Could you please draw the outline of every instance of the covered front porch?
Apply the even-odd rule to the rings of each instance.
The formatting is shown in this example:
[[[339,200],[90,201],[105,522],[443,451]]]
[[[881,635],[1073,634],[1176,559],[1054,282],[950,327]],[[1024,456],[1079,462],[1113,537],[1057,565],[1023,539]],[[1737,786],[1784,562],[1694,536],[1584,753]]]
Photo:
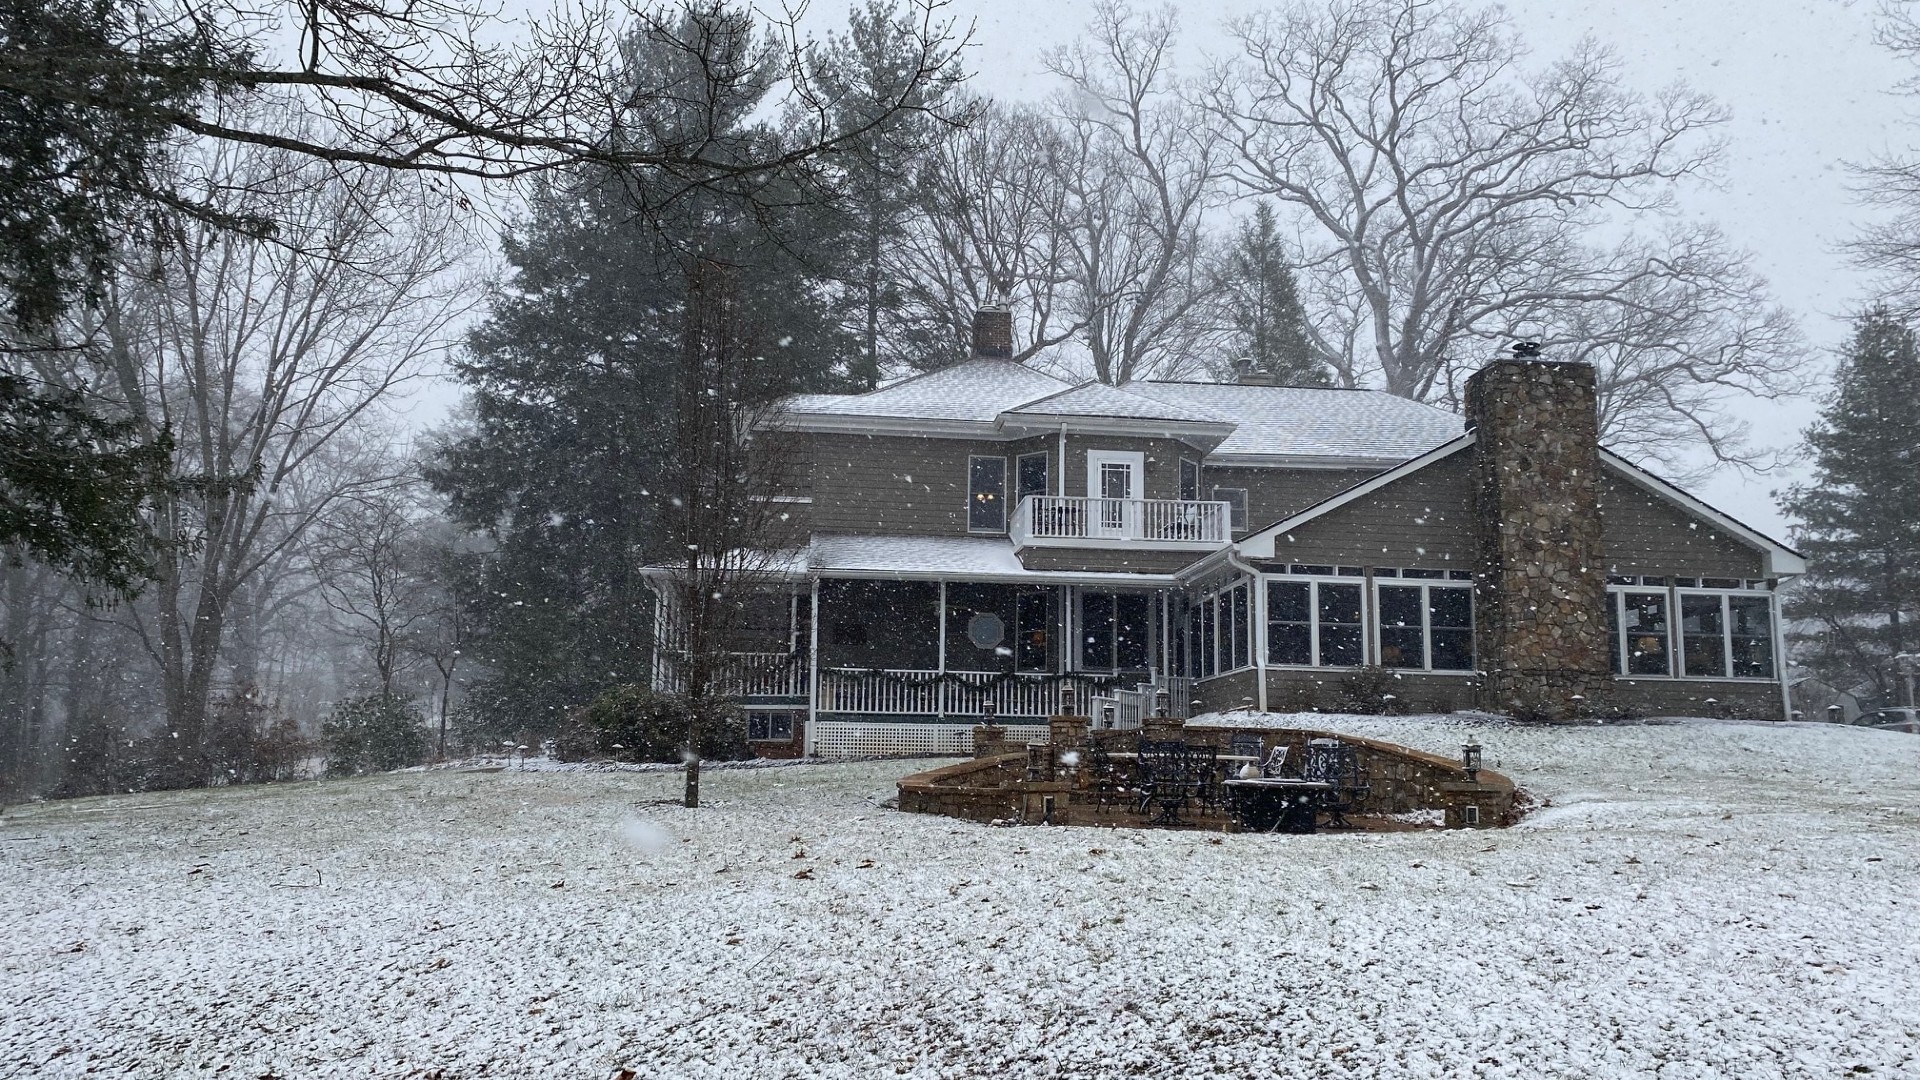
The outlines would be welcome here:
[[[1137,727],[1161,699],[1169,711],[1184,716],[1191,687],[1168,677],[1170,589],[1021,581],[915,580],[821,577],[808,594],[812,683],[806,750],[818,754],[968,752],[973,725],[990,716],[1017,738],[1045,739],[1047,716],[1083,709],[1104,719],[1110,709],[1114,727]]]

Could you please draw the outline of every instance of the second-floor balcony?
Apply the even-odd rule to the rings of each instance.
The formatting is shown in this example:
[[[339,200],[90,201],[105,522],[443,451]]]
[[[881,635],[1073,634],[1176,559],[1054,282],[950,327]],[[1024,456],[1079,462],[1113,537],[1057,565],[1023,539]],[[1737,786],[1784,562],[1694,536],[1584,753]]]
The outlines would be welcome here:
[[[1173,550],[1212,550],[1231,541],[1231,504],[1221,501],[1098,498],[1069,496],[1029,495],[1019,501],[1009,532],[1016,547],[1134,547]]]

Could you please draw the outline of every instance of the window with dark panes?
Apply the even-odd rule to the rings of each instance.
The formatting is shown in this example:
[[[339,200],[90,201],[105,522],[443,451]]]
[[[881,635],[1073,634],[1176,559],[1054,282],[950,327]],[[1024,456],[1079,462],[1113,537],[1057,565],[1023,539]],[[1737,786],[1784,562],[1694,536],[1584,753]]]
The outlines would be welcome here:
[[[1202,673],[1203,632],[1202,621],[1204,616],[1203,605],[1195,602],[1187,610],[1187,661],[1186,674],[1191,677],[1199,677]]]
[[[1725,677],[1727,673],[1725,624],[1723,617],[1724,597],[1717,595],[1681,594],[1680,599],[1680,622],[1682,645],[1682,670],[1685,675],[1695,677]]]
[[[1150,667],[1150,626],[1152,614],[1151,598],[1141,594],[1119,594],[1114,599],[1115,624],[1113,665],[1116,670],[1143,670]]]
[[[1192,459],[1182,458],[1179,464],[1179,499],[1186,501],[1196,501],[1200,499],[1201,477],[1201,467],[1199,462]]]
[[[1775,673],[1771,616],[1771,597],[1767,595],[1734,595],[1728,597],[1730,641],[1734,676],[1744,678],[1772,678]]]
[[[1050,631],[1052,619],[1051,590],[1026,590],[1015,595],[1016,640],[1014,646],[1016,670],[1024,672],[1046,672],[1052,670],[1051,638]]]
[[[1246,488],[1216,487],[1212,489],[1212,500],[1229,503],[1230,513],[1230,527],[1235,530],[1244,529],[1246,524],[1248,505],[1248,493]]]
[[[1316,599],[1318,662],[1322,666],[1361,666],[1364,662],[1364,641],[1362,623],[1362,586],[1358,584],[1339,584],[1327,582],[1316,582]]]
[[[968,529],[977,532],[1005,532],[1006,525],[1005,504],[1007,463],[1004,457],[969,457]]]
[[[1472,591],[1466,588],[1444,587],[1429,587],[1427,607],[1429,627],[1430,669],[1441,671],[1470,671],[1474,669],[1473,638]]]
[[[1623,646],[1628,660],[1625,674],[1663,676],[1671,674],[1672,668],[1670,654],[1667,593],[1621,593]]]
[[[1090,669],[1106,670],[1112,667],[1114,640],[1113,616],[1114,612],[1113,595],[1109,593],[1083,593],[1080,598],[1081,614],[1081,665]]]
[[[1313,661],[1311,582],[1270,581],[1267,586],[1267,633],[1268,663],[1279,665],[1311,665]]]
[[[1049,494],[1049,455],[1042,452],[1020,455],[1016,460],[1016,501],[1031,496]]]
[[[1251,665],[1250,643],[1251,616],[1248,586],[1244,583],[1231,589],[1232,633],[1230,648],[1231,667],[1237,670]]]
[[[1422,589],[1418,586],[1383,586],[1379,587],[1380,664],[1389,668],[1425,668]]]
[[[1215,598],[1209,597],[1201,603],[1201,640],[1200,647],[1202,676],[1212,676],[1216,671],[1216,632],[1217,604]]]

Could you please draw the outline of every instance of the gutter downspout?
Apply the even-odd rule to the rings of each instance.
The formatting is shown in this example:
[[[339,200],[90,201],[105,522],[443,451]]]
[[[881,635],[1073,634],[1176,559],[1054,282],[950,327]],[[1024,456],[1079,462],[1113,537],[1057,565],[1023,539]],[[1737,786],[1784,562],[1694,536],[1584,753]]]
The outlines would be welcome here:
[[[1249,587],[1253,594],[1252,612],[1255,626],[1250,628],[1249,639],[1253,648],[1257,682],[1256,695],[1257,707],[1262,714],[1268,712],[1266,627],[1267,626],[1265,589],[1259,571],[1236,556],[1233,546],[1229,546],[1226,550],[1226,563],[1249,576]]]

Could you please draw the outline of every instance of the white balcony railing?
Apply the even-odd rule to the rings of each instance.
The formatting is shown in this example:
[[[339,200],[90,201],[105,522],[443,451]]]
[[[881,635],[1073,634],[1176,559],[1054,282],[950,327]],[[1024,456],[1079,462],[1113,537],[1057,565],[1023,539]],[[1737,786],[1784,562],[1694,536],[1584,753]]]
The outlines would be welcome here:
[[[1149,545],[1172,549],[1211,549],[1231,541],[1231,504],[1219,501],[1109,499],[1084,497],[1028,495],[1019,501],[1009,533],[1016,546],[1105,546],[1118,543]]]

